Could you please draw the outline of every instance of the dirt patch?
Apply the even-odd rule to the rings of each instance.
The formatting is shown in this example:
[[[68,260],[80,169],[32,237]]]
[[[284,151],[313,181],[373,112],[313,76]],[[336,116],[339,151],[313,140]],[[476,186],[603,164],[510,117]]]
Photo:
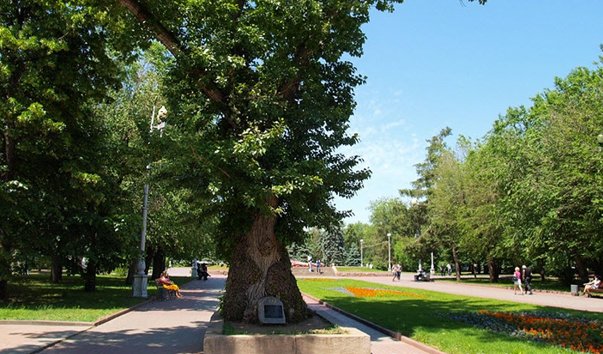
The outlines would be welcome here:
[[[310,333],[323,334],[331,334],[344,333],[342,329],[334,325],[317,315],[314,315],[310,318],[297,324],[275,325],[266,325],[227,321],[224,322],[224,334],[232,335],[243,334],[248,334],[252,335],[257,334],[306,334]]]

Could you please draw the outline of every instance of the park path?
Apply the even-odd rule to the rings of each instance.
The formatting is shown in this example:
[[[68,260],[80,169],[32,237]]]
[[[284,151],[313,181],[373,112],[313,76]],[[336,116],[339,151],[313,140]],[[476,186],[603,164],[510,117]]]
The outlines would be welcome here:
[[[370,282],[391,285],[437,291],[453,294],[479,297],[545,306],[583,311],[598,312],[603,312],[603,299],[599,298],[587,298],[583,296],[573,296],[568,293],[548,292],[541,292],[536,289],[533,295],[514,295],[513,290],[492,286],[457,283],[453,281],[448,281],[436,280],[432,282],[415,282],[413,276],[415,275],[411,273],[403,273],[401,281],[392,282],[391,276],[351,276],[345,278],[362,280]]]
[[[218,305],[218,298],[222,292],[225,281],[225,277],[213,277],[206,281],[194,280],[182,287],[183,298],[167,301],[151,301],[119,317],[67,339],[41,352],[44,353],[84,353],[88,354],[99,353],[123,354],[138,353],[198,353],[202,352],[203,337],[212,316]],[[178,272],[171,272],[174,277]]]

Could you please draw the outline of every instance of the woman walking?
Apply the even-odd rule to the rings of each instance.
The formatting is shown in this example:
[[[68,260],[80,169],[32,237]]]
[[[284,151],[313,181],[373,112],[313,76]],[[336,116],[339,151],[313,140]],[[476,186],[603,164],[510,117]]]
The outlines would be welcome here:
[[[517,293],[517,289],[519,289],[521,296],[523,293],[523,291],[521,281],[521,274],[520,269],[519,267],[515,267],[515,271],[513,275],[514,288],[514,292],[515,296]]]

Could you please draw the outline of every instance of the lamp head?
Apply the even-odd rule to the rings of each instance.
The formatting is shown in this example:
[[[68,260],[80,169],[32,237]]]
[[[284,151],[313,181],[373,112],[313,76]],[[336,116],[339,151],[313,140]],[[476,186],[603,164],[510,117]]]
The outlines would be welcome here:
[[[159,110],[157,114],[157,118],[160,122],[161,121],[167,117],[167,113],[168,113],[166,108],[164,107],[166,106],[162,106]]]

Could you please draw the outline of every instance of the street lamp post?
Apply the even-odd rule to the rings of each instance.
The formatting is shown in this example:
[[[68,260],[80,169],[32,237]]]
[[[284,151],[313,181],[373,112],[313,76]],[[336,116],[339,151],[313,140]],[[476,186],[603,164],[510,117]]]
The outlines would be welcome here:
[[[140,245],[140,254],[136,273],[134,277],[132,288],[132,297],[142,297],[144,298],[148,297],[147,289],[148,277],[145,271],[146,267],[145,258],[145,248],[147,228],[148,204],[149,186],[150,168],[150,164],[146,166],[147,174],[147,178],[144,186],[144,190],[142,216],[142,227]],[[155,117],[155,106],[153,106],[150,128],[151,133],[154,129],[158,129],[161,135],[166,123],[161,121],[167,116],[167,110],[163,105],[157,113],[157,117]],[[155,118],[157,118],[158,124],[155,125]]]
[[[360,249],[361,263],[361,267],[363,267],[363,241],[364,243],[363,239],[361,239],[359,240],[360,244]]]
[[[392,272],[391,271],[391,233],[387,233],[388,241],[388,271]]]

